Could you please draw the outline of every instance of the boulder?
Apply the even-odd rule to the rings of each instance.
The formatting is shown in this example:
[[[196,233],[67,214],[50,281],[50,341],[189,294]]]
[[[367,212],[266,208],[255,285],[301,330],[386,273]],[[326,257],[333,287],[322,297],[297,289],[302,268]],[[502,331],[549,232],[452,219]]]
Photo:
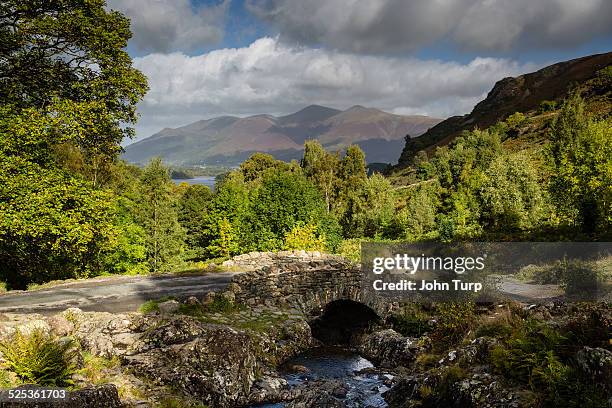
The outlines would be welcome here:
[[[575,358],[577,365],[584,374],[595,382],[603,385],[608,391],[612,392],[612,352],[602,348],[597,348],[585,347],[578,351]]]
[[[381,367],[386,368],[394,368],[399,366],[410,367],[416,358],[417,353],[422,349],[416,338],[405,337],[391,329],[386,329],[369,334],[363,337],[360,342],[358,348],[360,353],[365,357]]]
[[[170,315],[177,312],[179,310],[181,303],[175,300],[169,300],[158,304],[160,312],[160,313],[164,315]]]

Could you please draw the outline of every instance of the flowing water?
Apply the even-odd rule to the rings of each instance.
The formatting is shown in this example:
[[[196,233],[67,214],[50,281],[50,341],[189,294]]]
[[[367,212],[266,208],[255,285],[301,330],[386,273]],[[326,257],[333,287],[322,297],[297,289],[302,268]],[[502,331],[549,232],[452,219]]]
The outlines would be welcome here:
[[[312,349],[290,360],[281,368],[280,372],[287,381],[290,387],[298,386],[313,380],[331,379],[341,381],[347,385],[349,390],[344,401],[348,407],[360,407],[379,408],[387,406],[381,394],[389,389],[384,383],[386,379],[393,378],[389,375],[370,372],[366,369],[374,367],[372,363],[358,354],[342,348],[330,347],[321,347]],[[258,408],[280,408],[286,406],[282,403],[270,404],[259,405]],[[307,371],[297,373],[289,369],[296,366],[306,367]]]

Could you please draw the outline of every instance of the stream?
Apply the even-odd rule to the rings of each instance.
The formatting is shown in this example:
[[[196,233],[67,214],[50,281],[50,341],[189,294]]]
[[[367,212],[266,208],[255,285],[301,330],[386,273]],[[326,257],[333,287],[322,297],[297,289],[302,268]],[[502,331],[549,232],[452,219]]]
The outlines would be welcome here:
[[[371,372],[367,370],[374,367],[372,363],[355,352],[339,347],[325,346],[309,350],[288,361],[280,368],[279,372],[287,381],[290,387],[299,386],[318,379],[328,379],[339,380],[345,383],[349,390],[344,401],[347,407],[368,407],[373,408],[388,407],[381,394],[389,389],[384,383],[386,379],[392,379],[390,375]],[[284,403],[258,405],[257,408],[278,408],[285,407]],[[296,366],[301,366],[306,368],[305,372],[296,372],[290,368]]]

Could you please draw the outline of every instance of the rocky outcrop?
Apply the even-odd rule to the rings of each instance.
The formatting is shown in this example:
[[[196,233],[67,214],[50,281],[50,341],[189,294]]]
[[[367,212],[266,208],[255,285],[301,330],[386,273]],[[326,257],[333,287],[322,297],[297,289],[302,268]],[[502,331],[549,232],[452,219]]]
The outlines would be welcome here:
[[[441,385],[446,380],[444,369],[440,369],[435,372],[423,373],[402,377],[392,388],[383,394],[390,408],[405,408],[420,407],[424,405],[431,406],[462,408],[472,407],[477,408],[517,408],[525,406],[521,401],[519,394],[502,386],[501,378],[487,373],[474,373],[463,379]]]
[[[29,402],[25,404],[22,402],[16,402],[12,403],[4,402],[0,406],[7,408],[60,408],[119,408],[123,406],[119,398],[118,391],[115,385],[111,384],[106,384],[98,386],[86,388],[69,392],[67,400],[59,400],[52,402]],[[25,389],[38,388],[37,386],[21,386],[20,389]]]
[[[541,103],[546,100],[558,100],[564,98],[576,83],[583,83],[597,75],[597,71],[612,64],[612,53],[605,53],[558,63],[544,68],[538,71],[513,78],[509,77],[501,80],[496,83],[485,99],[476,105],[470,114],[462,116],[453,116],[432,127],[421,136],[414,138],[406,138],[406,143],[397,165],[400,169],[408,165],[419,150],[429,150],[436,146],[447,144],[464,131],[476,128],[485,129],[499,121],[505,120],[508,116],[516,112],[527,112],[538,109]]]
[[[198,324],[181,317],[150,331],[142,344],[143,350],[134,355],[125,357],[127,366],[159,385],[169,386],[215,407],[230,407],[245,403],[255,380],[258,365],[255,345],[253,340],[247,333],[235,330],[227,326],[204,324]]]
[[[423,350],[423,342],[418,339],[403,336],[391,329],[387,329],[369,334],[363,337],[359,343],[358,349],[360,353],[375,364],[383,368],[410,367],[413,363],[418,353]]]
[[[233,407],[273,400],[284,400],[290,397],[286,392],[286,382],[275,374],[276,365],[310,347],[312,343],[310,328],[303,318],[293,315],[285,321],[279,317],[267,327],[254,326],[254,329],[243,329],[169,312],[143,315],[139,313],[119,314],[86,312],[73,308],[54,316],[48,317],[37,315],[4,315],[4,321],[0,326],[0,337],[10,336],[17,330],[26,333],[36,329],[46,332],[75,338],[82,349],[96,356],[108,358],[120,358],[123,368],[136,375],[152,387],[162,390],[169,387],[176,393],[215,407]],[[89,396],[93,391],[83,390],[74,397],[79,403]],[[99,401],[113,400],[106,396],[112,390],[103,388],[96,391],[105,394],[98,397]],[[284,316],[281,312],[262,310],[258,315]],[[110,407],[116,405],[96,405],[84,403],[74,406]],[[242,314],[237,323],[248,326]],[[154,391],[155,399],[161,394]]]

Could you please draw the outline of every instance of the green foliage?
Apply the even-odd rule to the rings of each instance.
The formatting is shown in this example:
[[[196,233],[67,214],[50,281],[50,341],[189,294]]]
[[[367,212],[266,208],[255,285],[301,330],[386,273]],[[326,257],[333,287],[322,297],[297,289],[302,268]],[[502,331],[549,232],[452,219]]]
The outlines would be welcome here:
[[[306,177],[319,188],[325,200],[326,206],[328,212],[337,206],[337,188],[340,182],[338,172],[340,161],[338,154],[333,154],[326,151],[318,141],[313,140],[304,142],[304,154],[301,162],[301,166]]]
[[[280,160],[276,160],[272,155],[264,153],[255,153],[248,159],[241,163],[239,169],[243,176],[245,182],[249,182],[261,179],[261,178],[267,171],[280,170],[289,170],[290,165]]]
[[[206,248],[209,244],[209,239],[211,232],[208,226],[208,221],[209,213],[213,204],[214,195],[207,186],[201,185],[189,185],[181,194],[178,201],[178,215],[181,226],[185,229],[186,235],[186,244],[189,251],[188,258],[192,260],[201,260],[206,258]]]
[[[526,119],[524,114],[520,112],[515,112],[515,113],[509,116],[505,121],[509,129],[513,130],[517,130],[521,125],[525,123]]]
[[[490,360],[492,364],[499,373],[519,383],[527,384],[531,389],[539,394],[541,399],[540,405],[547,407],[563,406],[572,407],[597,407],[605,405],[606,398],[604,392],[570,365],[562,359],[569,341],[556,329],[542,322],[528,320],[523,324],[515,327],[511,335],[500,345],[494,347],[490,353]]]
[[[181,257],[184,247],[184,231],[178,220],[176,196],[173,192],[174,185],[169,176],[169,170],[162,164],[161,159],[155,158],[145,168],[140,179],[140,184],[142,200],[139,204],[138,218],[146,233],[147,243],[147,259],[152,272],[162,272],[167,271],[181,261]]]
[[[140,306],[138,310],[140,313],[147,314],[157,312],[159,312],[159,301],[151,300],[144,302],[141,306]]]
[[[32,331],[28,336],[17,331],[12,338],[4,342],[0,342],[0,348],[4,361],[4,365],[7,370],[14,372],[21,381],[46,386],[66,386],[72,383],[71,378],[75,370],[74,361],[76,357],[75,345],[71,340],[63,339],[55,339],[39,329]]]
[[[436,305],[436,315],[437,321],[434,328],[431,333],[431,336],[434,341],[434,346],[438,348],[454,344],[461,340],[473,326],[475,317],[474,303],[469,301],[463,302],[444,302]]]
[[[325,237],[317,234],[317,226],[314,224],[307,224],[297,223],[285,236],[284,249],[289,250],[323,251],[325,250]]]
[[[344,239],[339,245],[337,249],[337,253],[345,258],[357,263],[361,262],[361,239]]]
[[[80,367],[77,373],[83,376],[89,381],[94,384],[101,384],[108,383],[110,379],[105,376],[106,372],[120,366],[119,358],[115,356],[110,359],[94,355],[88,352],[83,352],[82,355],[83,360],[81,369]]]
[[[557,109],[557,101],[545,100],[540,103],[540,112],[543,113],[549,112],[553,111]]]
[[[239,250],[237,239],[233,226],[227,218],[219,219],[218,231],[219,235],[218,239],[214,240],[209,248],[212,253],[225,258],[228,258],[237,253]]]
[[[259,248],[264,249],[281,248],[286,234],[299,222],[306,223],[315,223],[325,215],[325,203],[320,193],[315,186],[299,173],[279,172],[265,174],[260,186],[253,195],[251,222],[254,240]]]
[[[427,183],[429,184],[417,186],[407,199],[405,207],[395,212],[390,227],[388,235],[402,239],[413,240],[417,240],[430,234],[436,229],[436,217],[438,209],[440,205],[440,192],[438,183]]]
[[[350,238],[363,237],[373,237],[380,236],[390,226],[394,210],[394,199],[390,182],[383,176],[377,173],[362,181],[360,185],[355,185],[355,189],[348,194],[347,204],[345,212],[340,220],[345,236]]]
[[[560,213],[571,224],[579,226],[583,231],[590,234],[608,230],[612,224],[612,165],[612,127],[609,121],[592,121],[584,114],[584,101],[575,95],[564,104],[558,117],[555,121],[550,132],[551,143],[548,151],[549,161],[552,167],[552,176],[550,186],[552,196]]]
[[[146,78],[132,66],[132,62],[125,49],[131,36],[128,19],[119,13],[107,11],[103,0],[92,0],[85,2],[62,0],[50,2],[7,0],[0,3],[0,34],[3,39],[0,45],[0,52],[3,62],[0,66],[0,104],[13,104],[20,107],[33,107],[38,108],[46,106],[55,98],[83,102],[100,102],[109,114],[106,131],[90,137],[98,139],[96,145],[104,144],[118,151],[121,140],[133,132],[129,129],[120,127],[119,123],[130,123],[136,121],[136,104],[147,90]]]
[[[494,160],[487,169],[485,178],[479,190],[481,202],[481,223],[491,231],[512,231],[528,229],[537,226],[544,213],[544,195],[537,172],[529,157],[523,154],[515,154],[513,155],[501,155]]]
[[[432,318],[423,311],[419,304],[412,304],[404,307],[399,311],[390,316],[390,322],[395,330],[404,336],[415,337],[420,337],[431,329],[429,322]]]
[[[92,190],[89,184],[80,178],[58,169],[46,169],[36,164],[16,158],[11,158],[0,162],[0,277],[12,288],[24,288],[27,283],[33,282],[40,283],[48,280],[90,276],[99,273],[103,255],[111,248],[115,229],[112,222],[113,197],[106,192]]]

